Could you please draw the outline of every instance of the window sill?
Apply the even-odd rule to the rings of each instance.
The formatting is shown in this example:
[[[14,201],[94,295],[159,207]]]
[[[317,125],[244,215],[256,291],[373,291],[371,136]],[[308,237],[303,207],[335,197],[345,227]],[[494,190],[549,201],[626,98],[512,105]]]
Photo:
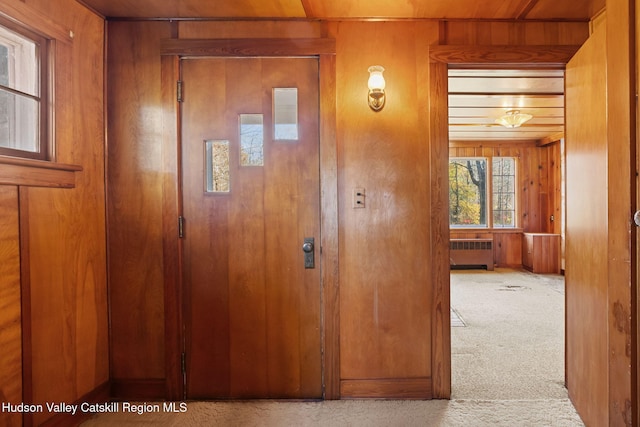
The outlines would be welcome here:
[[[522,233],[524,228],[517,227],[513,228],[503,227],[490,228],[472,227],[468,228],[462,227],[450,227],[450,232],[455,232],[459,233],[472,232],[480,233],[481,232],[498,234],[496,233]]]
[[[78,165],[71,165],[45,161],[17,158],[5,156],[0,156],[0,185],[11,185],[41,187],[64,188],[75,188],[75,172],[82,171],[82,167]]]

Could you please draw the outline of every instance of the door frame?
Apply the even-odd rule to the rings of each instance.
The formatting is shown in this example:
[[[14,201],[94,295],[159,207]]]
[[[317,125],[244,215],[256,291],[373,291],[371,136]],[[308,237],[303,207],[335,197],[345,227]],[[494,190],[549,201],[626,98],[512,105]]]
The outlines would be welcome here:
[[[185,395],[183,364],[184,350],[183,311],[182,246],[179,234],[178,218],[182,213],[181,117],[180,60],[184,57],[284,57],[301,56],[318,58],[319,69],[320,197],[320,249],[319,260],[321,293],[322,367],[323,399],[339,399],[339,282],[338,247],[338,181],[336,123],[336,44],[333,38],[286,39],[173,39],[161,40],[161,104],[163,109],[162,134],[162,144],[163,170],[168,171],[163,178],[163,252],[165,335],[165,398],[172,400],[182,400]]]
[[[564,68],[573,55],[577,52],[580,46],[491,45],[441,45],[430,46],[430,71],[429,75],[430,97],[429,115],[431,134],[431,167],[436,177],[446,177],[448,168],[448,71],[449,67],[468,68],[526,68],[536,67],[543,68]],[[448,212],[448,186],[432,187],[441,189],[433,197],[434,206],[444,206],[442,210],[446,214],[438,213],[436,218],[432,212],[432,228],[435,232],[432,253],[434,265],[433,278],[434,294],[432,332],[432,365],[434,398],[451,398],[451,336],[449,312],[450,302],[449,229]]]

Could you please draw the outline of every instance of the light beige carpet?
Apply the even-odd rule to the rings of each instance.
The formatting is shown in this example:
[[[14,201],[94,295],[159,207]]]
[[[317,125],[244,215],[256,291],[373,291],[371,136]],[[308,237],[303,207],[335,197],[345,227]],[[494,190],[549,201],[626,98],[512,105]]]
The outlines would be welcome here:
[[[452,398],[457,399],[486,399],[490,400],[515,399],[557,399],[568,398],[564,383],[564,280],[562,276],[533,274],[523,270],[497,269],[494,273],[482,270],[453,270],[451,276],[451,305],[465,323],[466,327],[452,327]]]
[[[257,401],[239,402],[188,402],[184,413],[159,412],[139,415],[130,413],[104,414],[83,423],[85,427],[119,426],[260,426],[269,427],[292,426],[438,426],[483,427],[487,426],[534,427],[542,426],[565,427],[583,426],[570,401],[564,386],[564,282],[560,275],[534,275],[525,271],[498,269],[494,272],[482,271],[453,271],[451,276],[452,316],[460,318],[452,329],[452,401],[354,400],[311,402]]]
[[[434,426],[479,427],[499,426],[512,427],[541,426],[574,427],[582,425],[576,417],[569,400],[556,400],[502,401],[460,400],[446,401],[442,400],[426,401],[363,401],[353,400],[314,402],[288,402],[266,401],[232,402],[199,402],[189,403],[187,412],[180,414],[155,413],[140,415],[111,414],[98,417],[83,424],[84,427],[121,426],[261,426],[270,427],[299,426],[319,427],[330,426],[372,427],[377,426],[391,427]]]

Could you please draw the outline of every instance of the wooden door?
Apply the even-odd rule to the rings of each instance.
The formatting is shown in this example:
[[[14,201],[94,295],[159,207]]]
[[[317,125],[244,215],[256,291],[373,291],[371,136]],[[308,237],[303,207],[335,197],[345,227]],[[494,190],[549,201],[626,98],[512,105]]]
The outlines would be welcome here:
[[[184,242],[183,262],[185,313],[186,392],[189,399],[231,398],[318,398],[322,397],[319,260],[319,180],[318,69],[317,60],[312,58],[208,58],[182,60],[183,99],[182,108],[182,138]],[[305,267],[303,244],[310,237],[316,241],[314,269]]]

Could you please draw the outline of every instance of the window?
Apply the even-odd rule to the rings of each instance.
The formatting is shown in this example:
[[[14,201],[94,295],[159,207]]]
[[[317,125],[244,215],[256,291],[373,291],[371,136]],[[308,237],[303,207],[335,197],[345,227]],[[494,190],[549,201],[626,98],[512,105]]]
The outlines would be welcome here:
[[[0,20],[0,154],[44,160],[49,158],[47,139],[47,59],[47,40],[40,36],[12,22]]]
[[[228,193],[230,190],[230,148],[228,140],[205,140],[205,156],[206,192],[211,193]]]
[[[274,140],[298,140],[298,92],[297,88],[273,88],[274,130]]]
[[[493,181],[492,185],[493,213],[493,227],[515,227],[515,159],[508,157],[494,157],[492,163],[492,171]]]
[[[450,158],[449,163],[449,205],[450,227],[516,227],[515,164],[515,158],[509,157],[494,157],[490,162],[485,158],[468,157],[470,158]],[[493,207],[490,211],[489,206]]]

